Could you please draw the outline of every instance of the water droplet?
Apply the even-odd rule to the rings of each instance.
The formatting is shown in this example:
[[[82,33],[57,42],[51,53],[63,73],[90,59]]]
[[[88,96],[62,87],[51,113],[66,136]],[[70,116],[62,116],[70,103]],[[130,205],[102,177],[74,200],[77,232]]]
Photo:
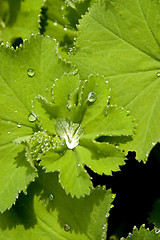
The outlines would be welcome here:
[[[90,92],[88,95],[88,100],[90,103],[94,103],[96,101],[97,97],[95,92]]]
[[[36,120],[36,115],[32,113],[31,112],[28,116],[28,120],[31,122],[35,122]]]
[[[64,139],[68,148],[71,149],[75,148],[79,143],[79,140],[82,135],[83,135],[83,130],[80,125],[81,124],[76,123],[72,123],[70,120],[70,122],[65,120],[66,119],[57,119],[55,125],[56,131],[59,136],[63,139]]]
[[[129,239],[132,235],[132,233],[129,233],[128,236]]]
[[[65,26],[64,31],[67,31],[67,28]]]
[[[68,104],[66,106],[68,110],[71,110],[71,106],[72,105]]]
[[[152,142],[152,145],[155,146],[157,144],[154,142]]]
[[[10,134],[9,130],[8,133],[9,134]]]
[[[157,77],[160,77],[160,72],[157,72],[156,76],[157,74]]]
[[[64,6],[62,4],[61,9],[62,10],[64,10]]]
[[[33,77],[35,74],[34,70],[33,69],[29,69],[28,68],[27,73],[29,77]]]
[[[71,227],[67,224],[64,225],[64,230],[66,231],[70,231]]]
[[[17,127],[20,128],[21,128],[21,124],[19,123],[17,123]]]
[[[49,202],[53,201],[54,197],[52,194],[49,194],[49,198],[48,196],[49,200]]]
[[[158,234],[160,233],[160,229],[156,228],[158,229],[155,229],[155,233]]]

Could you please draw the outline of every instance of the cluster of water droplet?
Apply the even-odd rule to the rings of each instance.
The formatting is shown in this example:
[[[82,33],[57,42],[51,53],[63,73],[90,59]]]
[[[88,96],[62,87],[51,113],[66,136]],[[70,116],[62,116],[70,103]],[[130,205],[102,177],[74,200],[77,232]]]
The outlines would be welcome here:
[[[46,131],[37,131],[39,132],[35,132],[33,136],[31,138],[29,142],[31,151],[32,158],[35,160],[40,160],[43,155],[45,155],[45,153],[51,149],[54,149],[56,151],[61,151],[64,144],[62,142],[59,137],[55,136],[53,136],[49,135]]]

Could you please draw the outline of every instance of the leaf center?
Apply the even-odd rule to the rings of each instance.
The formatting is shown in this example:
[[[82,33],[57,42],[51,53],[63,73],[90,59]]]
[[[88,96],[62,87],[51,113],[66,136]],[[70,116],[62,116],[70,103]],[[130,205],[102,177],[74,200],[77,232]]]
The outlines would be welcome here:
[[[58,135],[63,139],[64,139],[68,148],[71,149],[75,148],[79,143],[79,140],[80,138],[83,134],[83,130],[80,124],[71,122],[64,119],[57,119],[56,121],[55,128],[57,132]]]

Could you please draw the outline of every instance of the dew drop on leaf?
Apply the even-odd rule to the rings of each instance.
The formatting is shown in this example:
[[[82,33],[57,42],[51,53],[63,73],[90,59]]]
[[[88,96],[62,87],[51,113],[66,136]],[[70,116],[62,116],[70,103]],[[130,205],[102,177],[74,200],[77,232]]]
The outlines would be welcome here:
[[[155,229],[155,234],[159,234],[160,233],[160,229],[156,228],[158,229]]]
[[[28,68],[27,73],[29,77],[33,77],[35,75],[35,71],[33,69],[29,69]]]
[[[36,115],[31,113],[28,115],[28,120],[31,122],[35,122],[36,120]]]
[[[90,92],[88,95],[88,100],[90,103],[94,103],[96,101],[97,97],[95,92]]]
[[[49,202],[53,201],[54,197],[52,194],[49,194],[49,198],[48,196],[49,200]]]
[[[64,225],[64,230],[66,231],[70,231],[71,227],[67,224]]]
[[[160,72],[157,72],[157,77],[160,77]]]
[[[8,133],[9,134],[10,134],[9,130]]]
[[[17,127],[20,128],[21,128],[21,124],[19,123],[17,123]]]

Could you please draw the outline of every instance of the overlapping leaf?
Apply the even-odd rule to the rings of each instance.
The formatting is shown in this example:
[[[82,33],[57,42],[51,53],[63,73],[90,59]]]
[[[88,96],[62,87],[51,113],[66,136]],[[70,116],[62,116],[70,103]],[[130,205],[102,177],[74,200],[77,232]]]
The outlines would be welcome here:
[[[31,33],[37,33],[39,32],[39,28],[40,14],[42,5],[44,2],[44,0],[35,0],[37,1],[27,0],[23,1],[15,0],[13,4],[13,0],[3,0],[1,1],[0,20],[0,41],[7,42],[13,44],[16,39],[20,38],[24,39],[29,37]]]
[[[117,148],[113,144],[109,144],[113,137],[119,137],[119,142],[121,142],[121,138],[131,136],[133,135],[134,125],[132,117],[127,114],[129,113],[119,107],[107,105],[110,97],[110,90],[107,83],[103,77],[98,76],[91,76],[85,81],[80,81],[78,75],[68,74],[64,74],[62,78],[55,81],[53,88],[53,100],[51,102],[41,96],[39,100],[39,104],[35,103],[34,110],[36,114],[38,109],[39,120],[42,122],[42,126],[45,130],[46,122],[43,115],[48,116],[55,126],[50,125],[46,128],[50,134],[58,135],[60,145],[58,149],[54,146],[49,149],[41,159],[41,163],[45,168],[47,172],[54,171],[59,171],[59,180],[62,186],[65,188],[66,192],[78,197],[83,196],[90,193],[90,188],[92,184],[89,176],[84,168],[85,165],[89,166],[93,170],[98,173],[112,174],[112,171],[119,171],[119,166],[124,164],[125,157],[123,153]],[[107,143],[101,143],[96,141],[97,137],[106,136],[110,138]]]
[[[58,61],[56,54],[55,46],[56,46],[55,42],[48,38],[44,38],[40,36],[32,37],[21,49],[14,51],[2,45],[0,47],[0,124],[0,152],[1,168],[0,181],[1,183],[6,182],[5,187],[2,185],[0,196],[0,210],[3,211],[11,206],[20,191],[25,189],[29,182],[35,178],[36,174],[34,168],[26,161],[25,156],[24,146],[16,145],[29,139],[32,134],[36,131],[38,121],[34,115],[31,116],[32,112],[32,101],[39,92],[39,94],[48,95],[47,87],[50,87],[54,79],[61,76],[64,71],[68,71],[68,65]],[[10,180],[6,181],[7,177]],[[22,154],[19,155],[20,151]]]
[[[57,174],[53,173],[45,174],[41,173],[39,180],[30,187],[27,196],[22,195],[15,206],[11,210],[0,215],[0,239],[14,239],[12,240],[25,239],[36,240],[40,239],[47,240],[51,239],[60,240],[87,240],[91,239],[94,240],[105,239],[107,227],[107,222],[109,213],[114,196],[109,189],[108,191],[102,188],[92,190],[90,196],[87,196],[78,200],[67,195],[60,185],[57,180]]]
[[[127,1],[123,0],[120,1],[116,0],[111,1],[107,0],[98,2],[91,7],[90,11],[80,22],[78,37],[76,43],[77,51],[71,57],[71,61],[78,67],[82,78],[86,78],[89,74],[99,74],[104,75],[109,82],[112,90],[111,97],[111,103],[125,106],[137,120],[137,131],[134,140],[122,146],[126,151],[131,150],[136,151],[138,160],[145,160],[152,147],[159,139],[159,124],[160,114],[159,110],[160,104],[159,100],[160,70],[160,35],[159,31],[160,23],[160,4],[156,0],[148,1],[143,1],[131,0]]]
[[[49,0],[45,3],[44,7],[46,10],[46,15],[47,21],[46,19],[47,25],[46,23],[44,34],[52,37],[57,39],[56,40],[61,44],[59,45],[63,51],[68,51],[71,46],[73,46],[73,42],[75,35],[75,31],[77,30],[76,26],[78,23],[78,19],[80,19],[82,15],[84,15],[87,10],[88,7],[90,6],[91,0],[77,1],[53,0]],[[60,55],[64,54],[62,53],[64,52],[60,51]]]

